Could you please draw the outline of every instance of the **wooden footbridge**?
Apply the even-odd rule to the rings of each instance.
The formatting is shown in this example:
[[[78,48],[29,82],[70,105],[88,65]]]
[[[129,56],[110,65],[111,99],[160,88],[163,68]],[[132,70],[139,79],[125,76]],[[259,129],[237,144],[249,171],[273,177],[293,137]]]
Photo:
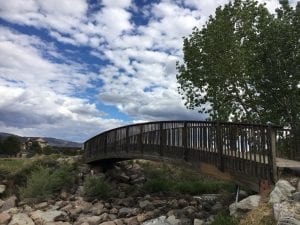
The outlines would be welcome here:
[[[117,161],[129,159],[144,159],[167,162],[191,166],[200,172],[225,179],[230,179],[241,185],[247,185],[247,187],[257,191],[262,190],[266,184],[274,183],[278,178],[279,173],[281,168],[293,168],[300,169],[299,136],[291,130],[276,126],[270,126],[249,124],[197,121],[161,121],[129,125],[117,128],[104,132],[88,140],[84,144],[84,153],[86,163],[97,163],[100,161]]]

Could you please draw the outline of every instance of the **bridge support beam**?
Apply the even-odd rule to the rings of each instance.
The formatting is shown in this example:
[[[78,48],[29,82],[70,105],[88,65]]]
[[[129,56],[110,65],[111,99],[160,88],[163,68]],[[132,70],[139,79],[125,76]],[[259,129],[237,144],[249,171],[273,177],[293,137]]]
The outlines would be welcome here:
[[[223,152],[222,135],[222,128],[219,122],[217,122],[216,133],[217,150],[218,154],[218,166],[221,171],[224,171],[225,167],[224,169],[224,161]]]

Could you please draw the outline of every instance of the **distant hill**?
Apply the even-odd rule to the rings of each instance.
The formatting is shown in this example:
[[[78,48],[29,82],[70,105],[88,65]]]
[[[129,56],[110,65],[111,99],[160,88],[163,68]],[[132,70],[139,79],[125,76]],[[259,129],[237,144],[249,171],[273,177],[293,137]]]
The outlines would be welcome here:
[[[82,145],[82,143],[75,142],[59,139],[48,137],[24,137],[9,133],[0,132],[0,138],[5,138],[9,136],[15,136],[19,137],[22,142],[30,138],[34,139],[41,138],[48,142],[48,145],[52,146],[63,147],[69,147],[80,148]]]

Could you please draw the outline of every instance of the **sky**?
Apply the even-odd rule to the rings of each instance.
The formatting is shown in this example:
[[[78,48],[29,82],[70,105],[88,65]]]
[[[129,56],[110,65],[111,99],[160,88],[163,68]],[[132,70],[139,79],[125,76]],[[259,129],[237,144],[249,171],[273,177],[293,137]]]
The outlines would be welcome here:
[[[52,137],[81,142],[105,130],[132,123],[163,120],[204,120],[206,116],[195,111],[187,110],[182,99],[177,90],[178,86],[176,79],[176,61],[183,62],[183,37],[191,34],[193,27],[200,27],[204,25],[209,15],[213,14],[217,6],[225,4],[226,0],[110,0],[0,0],[0,132],[7,132],[25,136]],[[272,12],[278,5],[277,0],[261,0]]]

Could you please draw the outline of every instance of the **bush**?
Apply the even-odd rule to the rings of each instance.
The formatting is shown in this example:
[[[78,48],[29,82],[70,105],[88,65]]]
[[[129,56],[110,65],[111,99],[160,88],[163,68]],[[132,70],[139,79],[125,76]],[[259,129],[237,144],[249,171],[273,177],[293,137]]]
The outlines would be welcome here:
[[[84,195],[88,197],[103,198],[105,198],[104,199],[109,197],[111,191],[108,184],[104,181],[104,179],[100,177],[93,176],[87,178],[84,183]]]
[[[57,193],[63,189],[69,189],[74,185],[75,181],[75,171],[73,167],[69,166],[64,166],[60,168],[51,169],[47,167],[40,166],[32,172],[28,177],[27,175],[27,180],[26,185],[19,188],[19,193],[21,198],[25,199],[29,198],[30,199],[34,199],[38,201],[46,200],[46,199],[54,197]]]
[[[68,190],[72,187],[75,182],[75,175],[74,171],[75,171],[74,167],[70,166],[62,166],[62,167],[54,171],[50,176],[51,183],[53,191],[58,191],[63,189]]]
[[[21,187],[20,186],[19,191],[21,198],[25,199],[28,198],[32,199],[32,198],[40,200],[45,200],[49,198],[53,197],[53,191],[50,177],[50,169],[41,167],[37,170],[32,172],[30,176],[27,179],[27,184],[25,187]]]
[[[194,174],[193,172],[183,168],[172,168],[171,166],[167,166],[163,164],[162,166],[156,165],[149,163],[142,164],[144,169],[146,178],[147,180],[143,187],[145,191],[150,192],[176,192],[184,194],[189,194],[193,195],[202,194],[218,193],[223,191],[234,192],[234,185],[227,182],[220,181],[201,177]]]

